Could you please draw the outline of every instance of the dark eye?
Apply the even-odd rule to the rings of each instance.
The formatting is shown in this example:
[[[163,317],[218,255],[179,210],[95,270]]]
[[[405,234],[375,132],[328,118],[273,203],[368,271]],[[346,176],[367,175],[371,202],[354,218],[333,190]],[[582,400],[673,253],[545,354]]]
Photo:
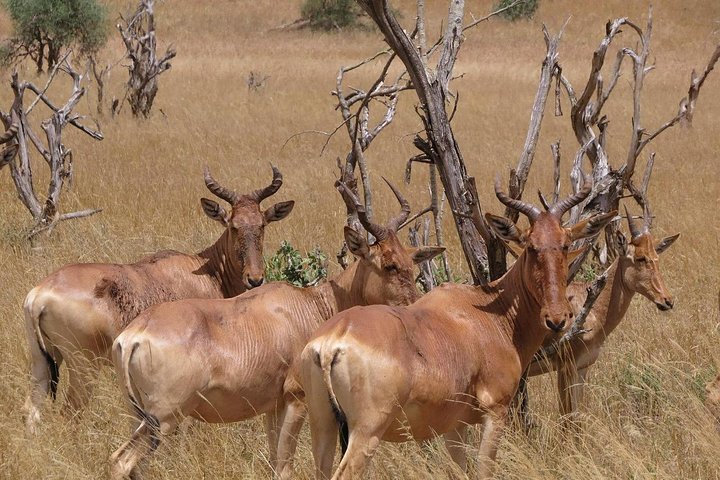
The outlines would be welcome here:
[[[643,263],[647,262],[647,258],[645,257],[636,257],[635,260],[636,262]]]
[[[389,273],[396,273],[398,270],[397,265],[393,264],[389,264],[384,267],[384,270]]]

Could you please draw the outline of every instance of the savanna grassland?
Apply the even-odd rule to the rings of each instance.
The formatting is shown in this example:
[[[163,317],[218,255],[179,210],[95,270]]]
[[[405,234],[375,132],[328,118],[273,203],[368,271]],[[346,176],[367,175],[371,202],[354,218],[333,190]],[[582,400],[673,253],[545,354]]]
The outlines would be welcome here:
[[[70,129],[64,139],[75,152],[75,184],[63,195],[62,210],[103,207],[102,214],[65,223],[31,246],[25,239],[32,220],[17,199],[7,168],[0,176],[0,479],[60,478],[91,479],[104,477],[108,457],[131,433],[125,406],[111,368],[103,368],[87,411],[72,422],[61,416],[59,405],[48,405],[39,436],[25,436],[21,408],[28,390],[28,358],[21,304],[27,292],[48,273],[71,262],[129,262],[162,248],[196,252],[213,242],[222,229],[203,215],[198,198],[207,195],[200,170],[207,163],[220,182],[241,191],[262,187],[271,180],[270,161],[282,170],[286,182],[272,201],[297,200],[291,216],[266,228],[266,251],[274,250],[284,238],[303,251],[318,245],[331,256],[331,274],[340,268],[332,261],[341,241],[345,210],[333,188],[336,156],[345,156],[349,144],[343,130],[333,137],[321,155],[326,136],[308,131],[331,131],[341,120],[330,95],[339,66],[363,60],[383,47],[378,31],[334,33],[270,30],[299,16],[300,1],[218,1],[210,2],[161,2],[156,6],[160,49],[171,41],[179,52],[170,71],[162,75],[153,115],[148,121],[134,121],[126,109],[118,119],[100,118],[106,139],[98,143]],[[572,440],[559,430],[554,381],[548,376],[529,382],[536,428],[528,438],[513,429],[504,437],[498,458],[497,478],[720,478],[720,440],[702,404],[703,386],[720,365],[720,318],[718,307],[720,253],[720,181],[717,176],[720,141],[720,72],[712,73],[701,93],[692,129],[671,129],[651,145],[657,156],[650,192],[656,239],[679,231],[682,237],[661,259],[665,280],[677,301],[673,311],[662,313],[644,299],[636,297],[622,325],[608,340],[602,357],[591,373],[583,412],[585,433]],[[496,213],[502,210],[492,194],[492,181],[497,172],[505,176],[521,152],[544,50],[542,23],[554,32],[570,17],[559,51],[564,73],[579,90],[588,75],[591,57],[610,18],[627,15],[644,26],[648,2],[543,0],[534,20],[511,23],[494,19],[469,32],[457,65],[454,88],[461,95],[453,126],[470,173],[476,177],[484,209]],[[720,37],[720,2],[710,0],[654,1],[653,58],[657,68],[649,76],[643,95],[643,123],[651,131],[672,117],[687,87],[691,68],[703,68]],[[269,478],[262,422],[257,420],[233,425],[188,424],[162,444],[147,467],[148,478]],[[402,97],[395,122],[376,140],[367,154],[375,186],[383,174],[400,185],[406,160],[415,154],[411,134],[422,126],[412,110],[415,98],[411,91]],[[370,479],[447,478],[454,470],[439,441],[427,446],[385,444],[374,458]],[[547,115],[527,192],[551,188],[550,143],[561,138],[564,172],[568,172],[576,146],[567,117]],[[607,111],[610,118],[608,145],[611,162],[621,163],[626,156],[632,111],[627,70]],[[410,186],[402,186],[415,210],[427,203],[425,170],[417,166]],[[305,429],[296,460],[298,478],[312,477],[309,435]],[[397,211],[397,205],[385,189],[377,187],[375,209],[380,220]],[[455,271],[463,271],[462,252],[448,222],[447,245]],[[107,95],[121,95],[126,72],[120,65],[112,71]],[[350,84],[367,88],[382,65],[378,60],[369,71],[350,78]],[[115,31],[101,58],[113,62],[123,53]],[[0,104],[6,110],[11,102],[8,71],[1,71]],[[246,79],[251,70],[270,77],[258,91],[247,90]],[[446,2],[433,2],[431,32],[437,32]],[[395,2],[408,26],[413,20],[412,1]],[[490,2],[467,2],[466,9],[478,16],[490,11]],[[0,15],[0,38],[10,34],[9,20]],[[28,64],[20,75],[45,84]],[[111,1],[110,11],[127,11],[130,2]],[[79,110],[94,113],[93,90]],[[47,190],[45,174],[37,163],[39,192]],[[50,95],[64,94],[59,82]]]

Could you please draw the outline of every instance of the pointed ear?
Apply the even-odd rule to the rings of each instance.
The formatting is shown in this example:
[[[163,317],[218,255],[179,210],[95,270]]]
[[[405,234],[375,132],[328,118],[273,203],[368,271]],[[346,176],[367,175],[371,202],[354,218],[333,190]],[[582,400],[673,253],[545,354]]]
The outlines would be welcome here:
[[[287,201],[285,202],[280,202],[267,209],[264,213],[265,221],[268,223],[276,221],[281,220],[291,213],[293,209],[295,201]]]
[[[201,198],[201,203],[203,210],[208,217],[219,222],[227,227],[227,214],[225,210],[216,202],[212,200],[205,198]]]
[[[513,242],[513,243],[503,241],[503,244],[513,257],[517,259],[520,256],[524,250],[524,246],[518,244]]]
[[[613,211],[608,213],[595,215],[579,222],[570,229],[570,236],[572,241],[578,240],[584,238],[591,237],[597,234],[617,215],[617,211]]]
[[[592,245],[586,245],[578,249],[572,251],[568,253],[567,258],[569,263],[573,262],[576,258],[584,254],[591,246]]]
[[[624,234],[620,231],[618,230],[616,233],[616,241],[619,248],[622,254],[623,255],[627,255],[628,251],[628,244],[627,239]]]
[[[346,243],[352,254],[360,258],[370,259],[370,248],[365,238],[360,234],[349,226],[344,226],[344,235]]]
[[[518,244],[523,247],[525,246],[526,239],[524,235],[513,222],[506,218],[487,213],[485,215],[486,221],[495,233],[506,243],[513,242]]]
[[[414,249],[414,251],[411,251],[411,257],[414,264],[419,264],[425,261],[431,260],[438,255],[445,251],[445,247],[431,246],[427,246]]]
[[[655,250],[657,254],[660,254],[666,250],[670,246],[680,237],[680,233],[664,238],[655,246]]]

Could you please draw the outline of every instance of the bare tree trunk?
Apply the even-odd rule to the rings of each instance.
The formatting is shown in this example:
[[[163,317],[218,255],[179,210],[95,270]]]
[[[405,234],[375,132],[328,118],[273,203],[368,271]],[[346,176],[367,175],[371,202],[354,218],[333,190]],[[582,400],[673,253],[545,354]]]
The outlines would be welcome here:
[[[416,145],[436,164],[452,212],[462,246],[474,283],[486,283],[489,278],[488,254],[483,240],[471,221],[472,210],[478,203],[467,186],[469,180],[463,159],[453,133],[445,106],[448,93],[447,89],[458,50],[461,42],[464,5],[462,0],[453,0],[448,17],[448,23],[443,42],[443,48],[436,73],[432,75],[426,70],[420,53],[398,22],[389,8],[386,0],[359,0],[358,2],[380,29],[390,47],[398,56],[406,67],[421,104],[427,140],[416,138]]]
[[[170,45],[163,57],[158,59],[156,53],[156,41],[154,19],[154,0],[141,0],[135,14],[129,19],[124,19],[125,26],[118,24],[117,26],[127,50],[127,57],[131,62],[129,69],[130,77],[127,84],[128,92],[127,98],[134,116],[148,117],[158,89],[158,76],[171,67],[170,60],[176,56],[176,50]]]
[[[96,110],[99,116],[104,115],[104,103],[105,81],[111,68],[109,64],[101,68],[100,69],[97,63],[96,57],[93,53],[89,58],[90,71],[92,72],[96,86],[97,101]]]

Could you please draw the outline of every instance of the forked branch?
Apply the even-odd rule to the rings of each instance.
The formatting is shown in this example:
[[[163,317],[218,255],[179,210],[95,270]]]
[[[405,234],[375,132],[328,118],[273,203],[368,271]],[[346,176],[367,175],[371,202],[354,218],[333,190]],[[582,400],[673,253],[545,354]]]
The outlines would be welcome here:
[[[68,213],[60,213],[59,209],[61,193],[66,182],[71,182],[73,175],[73,152],[63,144],[62,135],[63,129],[69,124],[97,140],[103,139],[102,133],[81,124],[82,117],[72,112],[86,91],[82,84],[84,77],[74,70],[66,56],[52,73],[45,87],[41,89],[30,82],[20,82],[17,72],[12,75],[11,87],[14,94],[14,100],[8,114],[0,112],[0,117],[7,130],[0,140],[11,142],[12,156],[6,155],[4,150],[0,165],[10,164],[10,173],[21,201],[31,214],[34,220],[34,226],[28,237],[33,238],[40,232],[51,231],[58,222],[88,216],[100,211],[100,209],[89,209]],[[31,161],[31,145],[49,167],[49,181],[46,194],[43,201],[38,197],[33,177],[33,165]],[[66,73],[72,81],[71,92],[62,106],[58,107],[47,96],[50,85],[58,72]],[[32,127],[28,114],[40,100],[50,109],[51,115],[39,124],[45,133],[45,141],[41,140]],[[27,91],[34,93],[36,97],[27,110],[23,107]]]

